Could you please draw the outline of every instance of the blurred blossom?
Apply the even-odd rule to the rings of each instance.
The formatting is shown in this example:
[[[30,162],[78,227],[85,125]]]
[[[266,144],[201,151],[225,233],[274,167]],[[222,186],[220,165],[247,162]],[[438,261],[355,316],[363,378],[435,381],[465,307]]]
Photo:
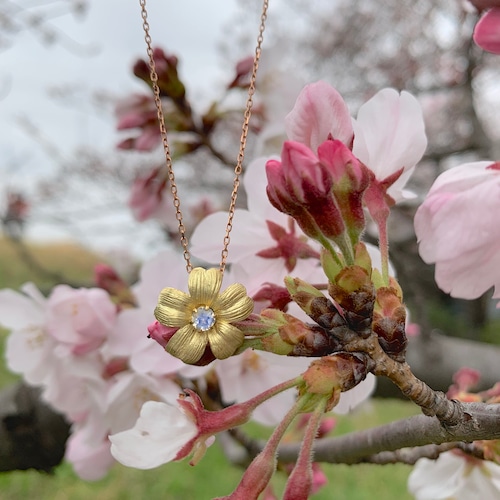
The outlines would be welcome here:
[[[500,466],[492,462],[480,460],[455,451],[449,451],[442,454],[435,460],[424,458],[419,459],[409,477],[408,486],[410,493],[414,495],[416,500],[462,500],[493,499],[500,498]]]
[[[415,216],[415,229],[419,245],[419,253],[425,262],[435,264],[435,279],[440,288],[454,297],[469,299],[478,298],[491,287],[495,287],[493,298],[500,299],[500,278],[497,271],[500,267],[500,227],[497,222],[496,215],[500,208],[500,163],[484,161],[460,165],[443,173],[437,178]]]

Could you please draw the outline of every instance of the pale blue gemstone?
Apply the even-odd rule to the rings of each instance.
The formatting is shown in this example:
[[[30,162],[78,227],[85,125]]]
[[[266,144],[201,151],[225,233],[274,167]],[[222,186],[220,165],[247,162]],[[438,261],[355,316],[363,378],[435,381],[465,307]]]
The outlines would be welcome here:
[[[215,323],[215,314],[213,310],[205,306],[201,306],[196,309],[193,313],[192,318],[192,324],[197,330],[202,331],[206,331],[213,327]]]

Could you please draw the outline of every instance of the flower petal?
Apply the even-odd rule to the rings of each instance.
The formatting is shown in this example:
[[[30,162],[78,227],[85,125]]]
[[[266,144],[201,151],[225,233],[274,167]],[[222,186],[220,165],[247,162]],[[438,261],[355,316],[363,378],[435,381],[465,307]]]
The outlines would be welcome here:
[[[185,364],[192,364],[198,361],[202,357],[208,342],[207,332],[200,332],[194,328],[191,324],[187,324],[178,330],[172,337],[166,346],[166,351],[175,357],[182,360]]]
[[[175,459],[179,451],[191,440],[196,436],[198,431],[196,426],[179,408],[162,402],[148,401],[142,407],[139,418],[134,427],[128,430],[109,436],[111,443],[111,452],[115,459],[127,466],[143,469],[152,469]]]
[[[237,282],[231,285],[221,294],[213,305],[218,320],[222,320],[229,323],[246,319],[251,314],[254,306],[253,301],[247,294],[245,287]]]
[[[340,94],[332,87],[324,81],[320,81],[307,85],[300,93],[293,109],[285,119],[285,127],[289,139],[303,143],[316,153],[319,145],[329,138],[329,134],[349,146],[352,140],[353,134],[352,122],[348,108]]]
[[[353,154],[360,160],[374,173],[377,180],[382,181],[404,167],[405,171],[413,168],[423,155],[427,145],[424,122],[421,107],[416,98],[404,91],[399,94],[396,90],[387,88],[382,90],[359,108],[357,119],[353,124],[355,133],[353,148]]]
[[[210,347],[214,355],[218,359],[224,359],[229,357],[235,352],[237,348],[241,346],[244,340],[244,334],[239,329],[232,325],[223,321],[216,322],[216,326],[207,332],[208,340]]]
[[[194,307],[201,305],[211,306],[214,301],[218,296],[222,282],[222,274],[219,269],[213,268],[206,270],[202,268],[195,268],[189,273],[188,286],[191,297],[191,301]]]

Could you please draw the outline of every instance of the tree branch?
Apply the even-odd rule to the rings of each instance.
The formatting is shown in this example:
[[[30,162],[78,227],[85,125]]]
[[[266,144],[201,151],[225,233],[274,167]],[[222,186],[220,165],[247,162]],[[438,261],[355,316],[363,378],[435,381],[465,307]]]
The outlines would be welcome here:
[[[420,415],[397,421],[386,425],[333,438],[326,438],[318,440],[314,448],[314,460],[320,462],[352,464],[364,462],[374,462],[374,456],[383,452],[393,452],[402,448],[419,447],[432,443],[437,446],[443,443],[463,442],[467,443],[478,440],[500,439],[500,428],[498,424],[500,417],[500,404],[472,403],[456,403],[462,407],[464,419],[460,422],[453,426],[443,426],[437,417],[432,417]],[[279,448],[279,460],[286,462],[293,462],[298,455],[300,444],[288,444]]]

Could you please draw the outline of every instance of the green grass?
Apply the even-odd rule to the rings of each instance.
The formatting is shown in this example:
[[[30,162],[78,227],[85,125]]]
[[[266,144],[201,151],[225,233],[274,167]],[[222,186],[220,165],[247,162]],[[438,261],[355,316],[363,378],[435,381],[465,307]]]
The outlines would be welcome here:
[[[61,283],[69,283],[78,286],[91,286],[93,277],[94,265],[103,260],[97,255],[76,244],[69,242],[62,242],[46,244],[35,244],[27,243],[28,257],[32,261],[20,258],[19,248],[15,243],[0,237],[0,288],[8,287],[16,289],[24,283],[30,281],[35,282],[43,292],[48,292],[55,285]]]

